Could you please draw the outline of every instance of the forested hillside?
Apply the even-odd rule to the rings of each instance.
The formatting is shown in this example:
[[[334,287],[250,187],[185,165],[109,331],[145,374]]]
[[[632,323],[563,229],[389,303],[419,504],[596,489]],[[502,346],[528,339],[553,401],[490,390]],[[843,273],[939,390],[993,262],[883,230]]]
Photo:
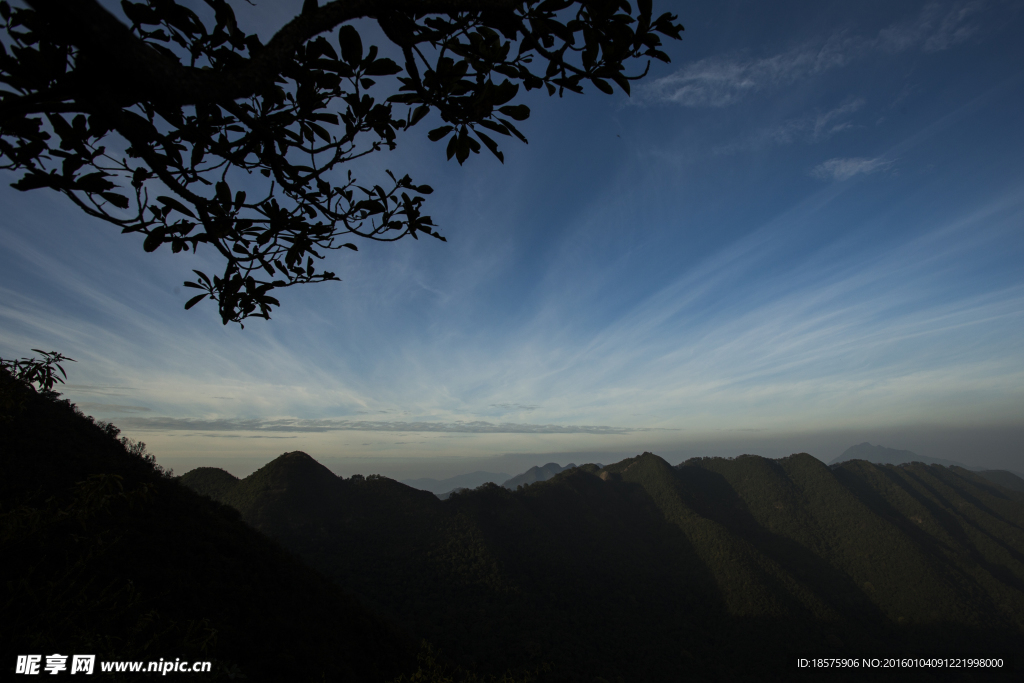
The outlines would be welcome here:
[[[801,652],[833,655],[991,653],[1020,653],[1024,635],[1024,495],[999,487],[966,470],[924,465],[880,466],[856,460],[830,468],[805,453],[774,461],[756,456],[692,460],[674,467],[650,452],[604,468],[588,464],[514,492],[491,484],[444,500],[381,477],[340,479],[303,452],[287,453],[219,495],[250,522],[365,599],[384,614],[425,637],[465,665],[493,673],[530,667],[549,671],[543,681],[673,681],[684,670],[700,680],[792,680],[797,674],[793,661]],[[994,680],[990,671],[977,680]]]
[[[983,478],[1004,488],[1020,492],[1024,492],[1024,479],[1012,472],[1005,470],[982,470],[975,473]]]
[[[194,493],[159,471],[136,443],[120,441],[115,427],[95,423],[68,403],[44,398],[0,369],[0,575],[0,640],[3,670],[13,674],[16,654],[97,654],[97,661],[173,659],[214,661],[212,674],[181,675],[189,680],[308,681],[381,681],[416,669],[417,641],[375,616],[331,582],[241,520],[236,510]],[[149,676],[105,675],[110,680],[151,680]]]

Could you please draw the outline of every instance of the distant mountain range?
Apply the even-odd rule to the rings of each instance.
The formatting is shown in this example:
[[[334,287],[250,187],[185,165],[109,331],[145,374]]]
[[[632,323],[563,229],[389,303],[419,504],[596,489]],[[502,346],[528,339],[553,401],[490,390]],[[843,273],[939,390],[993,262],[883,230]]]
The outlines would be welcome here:
[[[560,473],[577,466],[573,463],[563,467],[554,462],[541,466],[535,466],[511,479],[507,473],[473,472],[441,480],[426,478],[400,481],[405,485],[418,489],[433,492],[442,500],[447,500],[452,493],[458,493],[477,488],[483,485],[503,481],[501,486],[513,490],[520,486],[548,480]],[[216,485],[212,479],[210,483],[203,482],[202,486],[212,486]],[[216,481],[223,481],[222,477]]]
[[[488,484],[445,500],[380,476],[338,478],[304,452],[284,455],[217,496],[257,528],[354,592],[375,611],[428,640],[456,662],[486,674],[546,670],[538,681],[677,681],[682,670],[695,680],[812,680],[785,663],[801,652],[840,656],[871,652],[914,654],[1021,652],[1024,640],[1024,495],[995,485],[967,469],[923,464],[877,465],[857,459],[828,467],[806,453],[775,460],[754,456],[694,459],[673,467],[650,452],[606,467],[583,464],[516,491]],[[179,480],[198,490],[227,482],[225,477],[196,469]],[[1014,680],[988,672],[977,680]]]
[[[849,448],[842,454],[829,463],[836,464],[853,460],[865,460],[872,463],[897,465],[915,462],[922,462],[928,464],[934,464],[950,467],[956,466],[973,471],[992,482],[1016,491],[1024,491],[1024,475],[1006,470],[991,470],[980,468],[970,467],[960,462],[922,456],[908,450],[898,450],[865,442]]]
[[[908,450],[898,450],[864,442],[849,448],[828,464],[836,464],[852,460],[863,460],[879,464],[891,464],[895,465],[916,462],[922,462],[928,464],[936,464],[946,466],[956,466],[968,469],[974,469],[960,462],[922,456]]]
[[[502,484],[503,487],[514,491],[519,485],[527,485],[541,481],[546,481],[552,478],[561,472],[575,468],[577,466],[571,463],[563,467],[555,463],[548,463],[542,466],[535,466],[523,473],[509,479]]]
[[[1009,470],[990,470],[972,467],[957,461],[922,456],[908,450],[900,450],[864,442],[849,448],[828,464],[833,465],[854,460],[865,460],[872,463],[897,465],[920,462],[951,467],[955,466],[974,471],[989,480],[1012,490],[1024,492],[1024,475]],[[435,493],[442,500],[447,500],[452,493],[464,492],[488,483],[496,483],[505,479],[501,486],[514,491],[519,486],[548,480],[561,472],[577,467],[571,463],[563,467],[554,462],[540,466],[536,466],[512,478],[502,473],[474,472],[441,480],[427,478],[401,481],[405,485]],[[218,486],[220,481],[228,481],[222,477],[205,485]],[[224,472],[225,477],[233,476]]]
[[[424,478],[405,480],[400,482],[415,489],[425,490],[439,495],[447,494],[456,489],[472,489],[487,483],[496,483],[506,480],[510,475],[506,473],[497,473],[477,471],[440,480],[429,478]]]

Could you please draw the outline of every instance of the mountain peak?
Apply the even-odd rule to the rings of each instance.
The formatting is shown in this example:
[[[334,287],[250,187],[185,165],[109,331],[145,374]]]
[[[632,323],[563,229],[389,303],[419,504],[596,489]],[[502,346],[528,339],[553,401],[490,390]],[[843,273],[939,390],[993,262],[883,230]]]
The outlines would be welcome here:
[[[282,454],[249,476],[239,482],[231,491],[231,497],[250,497],[261,491],[271,492],[275,496],[298,500],[319,498],[328,492],[337,490],[342,483],[340,479],[326,467],[304,452],[300,451],[293,451]]]
[[[316,461],[312,458],[313,457],[302,451],[293,451],[291,452],[287,452],[278,457],[278,459],[303,460]]]
[[[275,465],[285,465],[293,467],[298,466],[313,466],[327,469],[311,456],[303,451],[290,451],[282,454],[268,463],[265,467]]]
[[[239,479],[221,468],[209,467],[198,467],[178,477],[178,482],[197,492],[214,499],[218,499],[232,489],[238,483]]]

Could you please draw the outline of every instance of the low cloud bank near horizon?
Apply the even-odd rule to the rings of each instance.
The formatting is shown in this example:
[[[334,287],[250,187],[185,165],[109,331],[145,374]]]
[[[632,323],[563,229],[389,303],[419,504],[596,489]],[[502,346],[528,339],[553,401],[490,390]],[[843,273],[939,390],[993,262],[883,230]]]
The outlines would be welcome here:
[[[747,453],[775,459],[804,451],[827,464],[851,447],[864,442],[900,450],[909,450],[921,456],[959,462],[971,467],[1016,471],[1024,475],[1024,423],[977,426],[957,426],[922,424],[880,428],[867,427],[794,433],[732,430],[701,434],[653,432],[624,435],[557,434],[543,435],[468,433],[433,436],[440,441],[423,442],[416,450],[374,450],[386,445],[387,437],[379,435],[377,442],[366,444],[344,444],[338,432],[300,435],[286,443],[257,436],[237,434],[228,450],[223,439],[210,439],[209,450],[197,442],[194,450],[171,455],[158,438],[142,434],[159,462],[181,474],[197,467],[218,467],[243,478],[287,451],[302,450],[340,476],[379,474],[398,480],[426,477],[441,479],[474,471],[510,472],[513,476],[534,466],[554,462],[560,465],[594,463],[609,465],[649,450],[674,465],[695,457],[735,457]],[[194,439],[213,437],[218,433],[195,434]]]

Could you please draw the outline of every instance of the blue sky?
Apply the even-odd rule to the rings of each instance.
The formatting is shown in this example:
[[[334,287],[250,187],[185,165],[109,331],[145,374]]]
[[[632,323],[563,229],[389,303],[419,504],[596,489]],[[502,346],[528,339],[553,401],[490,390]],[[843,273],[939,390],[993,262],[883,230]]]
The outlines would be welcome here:
[[[1024,44],[1024,2],[986,2],[656,3],[655,10],[676,12],[687,31],[667,47],[673,63],[656,65],[632,95],[527,96],[534,115],[521,127],[531,143],[504,142],[505,164],[480,154],[460,167],[425,137],[430,118],[358,171],[370,180],[388,168],[436,188],[426,207],[448,240],[369,244],[331,259],[342,282],[290,289],[271,321],[223,327],[212,305],[181,310],[189,294],[180,284],[213,257],[143,253],[140,239],[81,216],[57,195],[0,188],[0,356],[21,357],[35,346],[75,357],[65,394],[97,418],[112,421],[178,471],[206,462],[243,474],[284,451],[302,449],[344,473],[378,471],[395,477],[452,474],[511,453],[533,461],[613,460],[649,449],[676,461],[694,455],[809,451],[827,461],[862,440],[987,467],[1024,468]],[[268,35],[284,19],[284,9],[261,0],[255,9],[237,8],[242,22]]]

